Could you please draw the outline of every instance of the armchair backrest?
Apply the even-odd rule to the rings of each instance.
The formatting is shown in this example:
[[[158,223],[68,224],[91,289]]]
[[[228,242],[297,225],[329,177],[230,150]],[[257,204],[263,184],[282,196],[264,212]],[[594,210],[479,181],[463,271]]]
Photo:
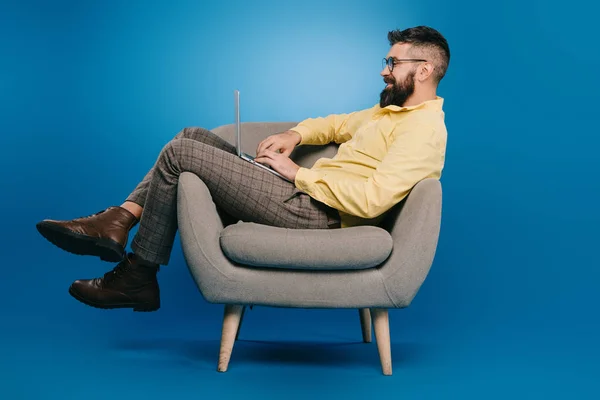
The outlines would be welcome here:
[[[283,132],[297,125],[297,122],[246,122],[242,124],[242,151],[250,155],[255,156],[257,147],[260,142],[269,136],[274,134]],[[298,146],[293,152],[290,157],[295,163],[303,167],[310,168],[320,158],[326,157],[331,158],[336,154],[338,146],[335,142],[325,146]],[[235,124],[230,124],[217,127],[211,131],[235,146]]]
[[[297,122],[244,122],[242,126],[242,150],[248,154],[255,156],[258,144],[264,139],[271,135],[285,131],[297,125]],[[291,155],[292,160],[302,167],[310,168],[318,159],[323,157],[332,158],[336,153],[339,145],[334,143],[324,146],[298,146]],[[432,207],[436,211],[441,205],[441,185],[431,182],[422,182],[413,188],[412,199],[414,203],[414,198],[419,197],[419,201],[427,204],[414,204],[411,208],[422,208],[421,212]],[[398,227],[399,214],[409,198],[407,198],[388,211],[388,214],[382,222],[381,227],[394,234]],[[230,124],[217,127],[211,131],[231,143],[235,145],[235,124]],[[438,221],[434,218],[432,222],[436,225]],[[426,191],[425,195],[421,194],[422,191]]]

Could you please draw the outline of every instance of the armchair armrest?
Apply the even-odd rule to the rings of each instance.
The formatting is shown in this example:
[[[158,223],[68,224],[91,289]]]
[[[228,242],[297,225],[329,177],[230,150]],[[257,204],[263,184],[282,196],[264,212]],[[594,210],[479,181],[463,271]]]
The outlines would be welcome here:
[[[390,233],[393,239],[393,247],[391,255],[380,267],[389,296],[398,305],[408,306],[416,295],[430,270],[436,251],[439,236],[441,220],[442,192],[440,180],[429,178],[418,183],[411,191],[408,197],[394,208],[384,220],[382,227]]]
[[[178,225],[185,258],[188,265],[197,266],[202,264],[202,268],[193,267],[189,270],[202,293],[211,293],[210,288],[202,287],[212,282],[232,279],[231,275],[234,266],[223,254],[220,247],[220,234],[224,227],[223,221],[212,198],[208,188],[197,175],[190,172],[183,172],[179,178],[177,205],[178,209]],[[203,227],[197,230],[193,227]],[[197,246],[200,242],[203,246]]]

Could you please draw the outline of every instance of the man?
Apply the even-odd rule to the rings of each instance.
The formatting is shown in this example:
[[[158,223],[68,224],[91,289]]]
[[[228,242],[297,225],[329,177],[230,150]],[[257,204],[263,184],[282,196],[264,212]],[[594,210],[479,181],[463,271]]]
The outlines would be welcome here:
[[[156,275],[160,265],[168,264],[177,228],[176,202],[178,178],[183,171],[194,172],[208,186],[217,208],[235,219],[289,228],[325,229],[379,223],[387,211],[404,198],[416,183],[426,178],[439,178],[444,165],[446,142],[443,106],[443,99],[436,94],[438,84],[445,74],[450,56],[447,42],[439,32],[428,27],[419,27],[389,32],[390,49],[384,62],[381,74],[386,85],[380,96],[380,103],[371,108],[351,113],[305,120],[289,131],[270,136],[258,145],[256,161],[269,166],[293,182],[289,182],[237,157],[234,147],[211,132],[200,128],[187,128],[178,133],[162,150],[154,166],[121,206],[113,206],[90,216],[67,221],[45,220],[37,224],[38,231],[53,244],[71,253],[97,256],[106,261],[119,262],[115,268],[100,278],[74,281],[69,290],[71,296],[88,305],[101,308],[132,308],[136,311],[154,311],[160,307],[159,288]],[[299,167],[288,157],[297,145],[324,145],[333,141],[340,144],[336,157],[319,159],[311,169]],[[131,244],[132,252],[125,253],[129,230],[139,223],[139,229]]]

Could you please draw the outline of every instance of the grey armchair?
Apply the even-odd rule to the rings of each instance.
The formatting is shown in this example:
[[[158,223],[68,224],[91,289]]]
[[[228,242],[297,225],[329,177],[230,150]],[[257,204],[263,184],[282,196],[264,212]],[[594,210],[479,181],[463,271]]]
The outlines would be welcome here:
[[[440,228],[442,191],[440,181],[432,179],[426,179],[418,183],[404,200],[389,211],[380,226],[364,226],[325,230],[288,229],[238,221],[228,223],[217,208],[206,185],[194,174],[187,172],[181,174],[178,189],[178,222],[183,253],[187,265],[203,297],[209,302],[225,305],[220,351],[217,370],[224,373],[227,369],[234,343],[237,338],[246,306],[258,305],[276,307],[321,308],[358,308],[364,342],[371,342],[371,325],[373,326],[383,374],[392,375],[392,369],[388,311],[392,308],[404,308],[409,306],[426,278],[434,259]],[[248,123],[243,124],[243,151],[254,155],[258,143],[267,136],[294,127],[295,123]],[[333,157],[338,146],[334,143],[326,146],[298,146],[291,156],[298,165],[309,167],[320,157]],[[288,265],[280,265],[282,253],[266,251],[260,244],[269,242],[272,248],[282,248],[293,237],[300,239],[295,241],[296,254],[310,254],[311,261],[307,263],[284,260]],[[225,125],[212,131],[234,144],[234,125]],[[325,266],[313,262],[320,256],[314,249],[315,242],[330,255]],[[363,253],[369,260],[349,260],[346,256],[348,247]],[[241,260],[245,251],[254,253],[254,262]],[[353,243],[342,251],[340,244]],[[336,265],[336,253],[341,257]]]

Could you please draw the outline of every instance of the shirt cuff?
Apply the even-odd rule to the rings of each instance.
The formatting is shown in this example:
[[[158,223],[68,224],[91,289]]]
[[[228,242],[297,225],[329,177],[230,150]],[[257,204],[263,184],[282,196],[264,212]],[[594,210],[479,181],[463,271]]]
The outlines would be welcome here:
[[[301,142],[297,145],[309,144],[309,138],[311,131],[308,127],[298,125],[296,127],[289,129],[296,132],[300,134],[301,136]]]
[[[295,177],[295,186],[299,189],[308,194],[311,195],[313,194],[313,185],[319,178],[319,174],[311,169],[300,167]]]

